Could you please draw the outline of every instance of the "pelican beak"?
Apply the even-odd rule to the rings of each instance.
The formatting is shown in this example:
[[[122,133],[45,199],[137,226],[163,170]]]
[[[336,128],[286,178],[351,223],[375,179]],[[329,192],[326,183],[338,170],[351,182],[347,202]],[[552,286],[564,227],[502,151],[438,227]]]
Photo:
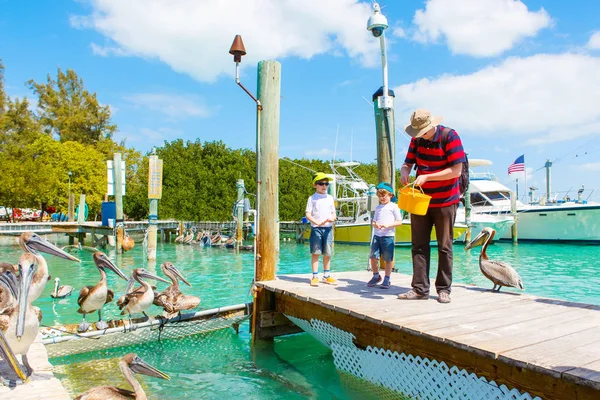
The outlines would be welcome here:
[[[147,363],[137,356],[135,356],[130,364],[130,368],[134,373],[141,374],[166,380],[170,380],[170,376],[153,367]]]
[[[81,262],[81,260],[75,257],[61,249],[53,245],[53,244],[37,235],[38,234],[31,234],[28,239],[25,240],[24,244],[25,248],[35,254],[37,254],[37,252],[41,252],[59,257],[65,259],[76,262]]]
[[[127,281],[128,279],[120,269],[105,255],[101,256],[97,261],[101,267],[110,269],[112,271],[116,274],[123,279]]]
[[[176,275],[176,277],[186,284],[191,287],[192,286],[187,280],[173,264],[170,264],[167,268]]]
[[[139,276],[143,278],[150,279],[167,283],[172,283],[144,269],[141,269],[143,270],[139,272]]]
[[[2,331],[0,329],[0,355],[4,361],[5,360],[21,381],[25,383],[29,379],[17,361],[15,356],[6,339]]]
[[[482,230],[474,239],[465,246],[465,251],[466,251],[475,247],[483,244],[488,234],[489,233],[484,230]]]
[[[26,312],[28,307],[28,296],[31,283],[37,267],[37,261],[35,257],[29,253],[25,253],[20,257],[18,267],[20,276],[19,279],[19,286],[18,301],[19,307],[16,326],[16,335],[18,340],[20,340],[24,333]]]

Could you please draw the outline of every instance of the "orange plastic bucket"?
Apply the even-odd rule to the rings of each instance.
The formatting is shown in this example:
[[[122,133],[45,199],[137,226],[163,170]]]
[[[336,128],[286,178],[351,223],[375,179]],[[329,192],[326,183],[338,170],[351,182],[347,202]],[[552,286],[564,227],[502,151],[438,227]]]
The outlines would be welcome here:
[[[400,190],[399,195],[398,205],[400,209],[404,210],[412,214],[419,215],[426,215],[431,197],[431,196],[424,194],[420,186],[417,191],[413,185],[408,185]]]

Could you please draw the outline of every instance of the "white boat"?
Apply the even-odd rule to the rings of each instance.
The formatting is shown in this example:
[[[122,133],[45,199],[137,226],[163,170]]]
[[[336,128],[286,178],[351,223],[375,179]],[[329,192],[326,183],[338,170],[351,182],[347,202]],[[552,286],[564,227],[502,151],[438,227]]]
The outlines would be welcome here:
[[[516,203],[518,236],[518,241],[563,242],[570,242],[600,244],[600,202],[589,203],[583,199],[583,189],[579,189],[577,200],[556,200],[546,203],[543,196],[541,203],[525,204],[517,199]],[[511,216],[511,210],[510,189],[499,182],[492,173],[482,173],[471,176],[469,185],[472,210],[472,220],[482,215],[495,216]],[[498,234],[501,240],[511,240],[511,234],[510,229],[506,229],[502,235]]]
[[[514,217],[510,214],[494,213],[496,214],[476,213],[477,208],[473,208],[470,219],[469,225],[473,236],[480,232],[483,228],[488,227],[493,229],[497,232],[493,239],[493,242],[499,241],[500,237],[506,234],[510,237],[512,224],[514,226]],[[483,172],[474,171],[473,168],[491,166],[492,162],[488,160],[478,159],[469,159],[470,170],[469,174],[470,180],[470,184],[469,188],[472,194],[475,189],[473,181],[485,180],[490,179],[490,175],[487,171]],[[456,220],[462,222],[466,223],[465,210],[462,202],[457,211]],[[464,242],[465,236],[461,236],[459,240]],[[471,197],[473,203],[473,194]]]

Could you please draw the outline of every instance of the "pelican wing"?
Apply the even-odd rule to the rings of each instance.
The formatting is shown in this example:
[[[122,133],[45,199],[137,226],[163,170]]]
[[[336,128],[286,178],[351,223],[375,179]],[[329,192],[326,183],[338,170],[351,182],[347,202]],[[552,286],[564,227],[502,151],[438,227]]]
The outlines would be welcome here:
[[[33,310],[35,313],[37,317],[38,321],[39,322],[41,323],[43,315],[41,309],[37,307],[33,306],[32,305]]]
[[[94,400],[117,399],[134,399],[137,397],[133,391],[110,386],[102,386],[100,387],[95,387],[87,391],[74,399],[75,400]]]
[[[80,291],[80,293],[77,302],[80,307],[87,296],[89,294],[90,290],[94,288],[94,286],[84,286]]]
[[[8,330],[10,319],[9,315],[4,315],[0,314],[0,331],[6,332]]]
[[[106,299],[105,304],[112,302],[112,301],[114,298],[114,292],[112,290],[108,289],[107,290],[107,295]]]
[[[499,284],[503,286],[509,286],[523,289],[522,279],[514,268],[505,262],[492,260],[481,260],[480,265],[482,272],[492,280],[495,284]]]

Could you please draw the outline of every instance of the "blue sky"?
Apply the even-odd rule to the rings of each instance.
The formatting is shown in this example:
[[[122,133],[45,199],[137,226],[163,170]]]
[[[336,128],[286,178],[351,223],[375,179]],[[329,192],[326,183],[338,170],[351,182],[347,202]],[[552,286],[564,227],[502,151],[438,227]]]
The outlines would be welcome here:
[[[382,83],[379,43],[365,28],[372,11],[371,2],[352,0],[252,0],[194,1],[136,0],[18,1],[0,0],[0,56],[6,65],[6,90],[13,97],[33,96],[24,83],[29,79],[44,81],[48,73],[55,76],[57,67],[74,69],[103,104],[109,104],[120,131],[114,137],[142,151],[178,138],[206,141],[223,140],[229,147],[255,148],[255,109],[252,102],[234,83],[235,67],[228,50],[235,34],[242,34],[248,55],[242,61],[241,81],[256,93],[256,65],[259,60],[278,60],[282,65],[280,157],[332,159],[338,128],[337,157],[371,163],[376,155],[375,128],[372,105],[367,102]],[[390,87],[396,91],[397,159],[402,162],[409,139],[401,132],[414,108],[422,107],[444,117],[444,123],[458,131],[471,158],[487,158],[495,164],[489,169],[514,188],[513,179],[506,174],[507,166],[524,152],[528,173],[528,183],[544,188],[544,160],[554,160],[552,190],[575,193],[582,183],[593,199],[600,199],[600,139],[600,21],[600,3],[593,0],[572,1],[459,0],[389,1],[379,2],[390,26],[387,31]]]

